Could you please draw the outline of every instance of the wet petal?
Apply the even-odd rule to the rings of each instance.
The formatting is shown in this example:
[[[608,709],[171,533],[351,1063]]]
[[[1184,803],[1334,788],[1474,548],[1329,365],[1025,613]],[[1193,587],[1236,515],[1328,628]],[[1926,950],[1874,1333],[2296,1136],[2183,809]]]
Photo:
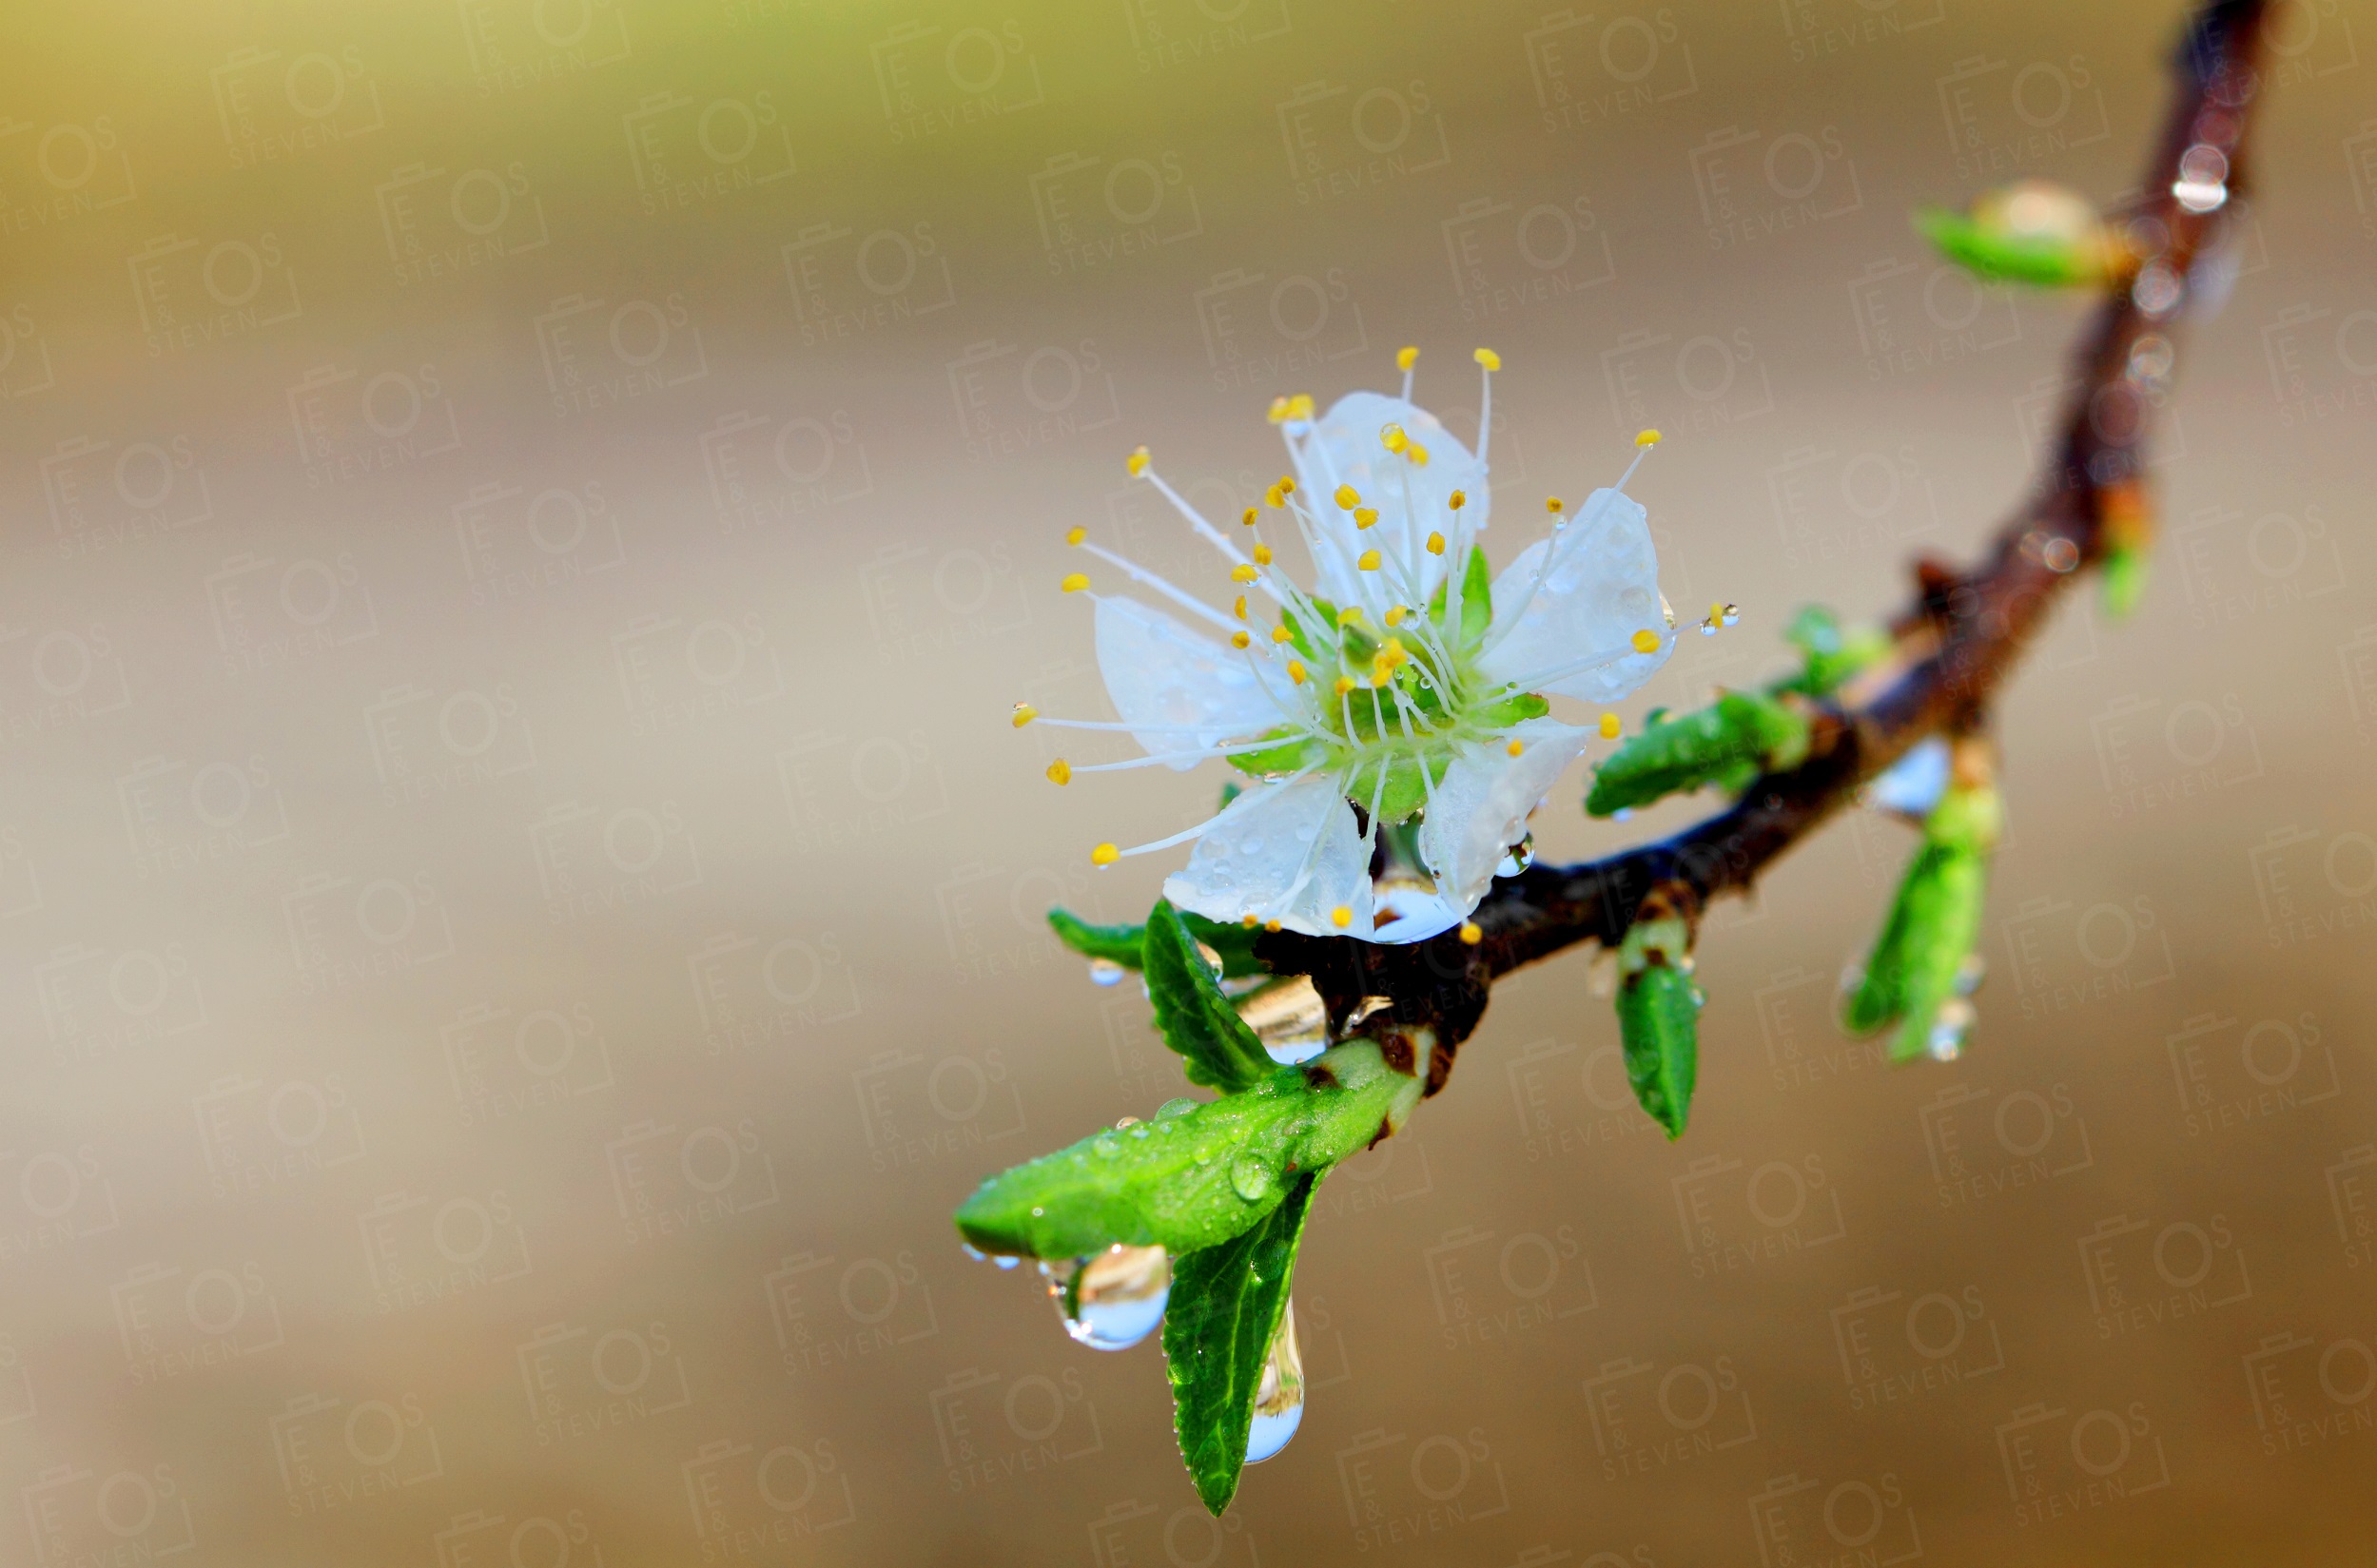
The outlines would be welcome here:
[[[1236,921],[1249,913],[1308,935],[1370,937],[1372,913],[1369,851],[1336,778],[1310,777],[1285,785],[1259,786],[1233,802],[1200,840],[1187,866],[1165,881],[1164,896],[1178,906],[1218,920]],[[1331,918],[1339,906],[1352,910],[1352,924],[1340,929]]]
[[[1485,673],[1501,680],[1518,680],[1581,661],[1600,650],[1627,649],[1634,633],[1648,629],[1661,639],[1651,654],[1628,652],[1607,664],[1542,683],[1527,680],[1527,688],[1597,702],[1616,701],[1637,688],[1659,668],[1672,650],[1674,636],[1661,610],[1656,556],[1643,507],[1628,496],[1596,490],[1563,534],[1531,545],[1495,579],[1492,590],[1497,642],[1478,663]],[[1540,589],[1528,598],[1547,551],[1554,542],[1562,545],[1556,565]],[[1523,600],[1528,603],[1514,629],[1503,629]]]
[[[1096,642],[1099,666],[1109,694],[1124,723],[1147,727],[1133,736],[1151,754],[1178,753],[1262,731],[1284,722],[1280,708],[1240,653],[1194,630],[1168,614],[1125,597],[1106,595],[1096,606]],[[1198,765],[1189,759],[1166,765],[1179,771]]]
[[[1454,489],[1466,491],[1471,527],[1483,530],[1489,517],[1487,470],[1434,415],[1403,398],[1358,391],[1342,397],[1318,418],[1298,455],[1298,479],[1315,513],[1345,549],[1344,562],[1327,558],[1320,566],[1321,593],[1340,603],[1364,603],[1365,595],[1345,566],[1373,545],[1404,552],[1408,515],[1405,482],[1419,519],[1409,549],[1422,564],[1422,593],[1432,592],[1447,563],[1418,548],[1432,529],[1451,532],[1448,498]],[[1360,532],[1331,499],[1338,484],[1350,484],[1381,515],[1373,529]],[[1418,467],[1381,445],[1380,432],[1392,422],[1427,449],[1430,461]]]
[[[1545,718],[1517,725],[1505,738],[1463,747],[1436,788],[1419,835],[1419,849],[1436,881],[1440,897],[1465,919],[1483,897],[1505,852],[1526,835],[1528,818],[1565,768],[1584,752],[1590,731]],[[1509,737],[1525,743],[1521,756],[1511,757],[1506,747]]]

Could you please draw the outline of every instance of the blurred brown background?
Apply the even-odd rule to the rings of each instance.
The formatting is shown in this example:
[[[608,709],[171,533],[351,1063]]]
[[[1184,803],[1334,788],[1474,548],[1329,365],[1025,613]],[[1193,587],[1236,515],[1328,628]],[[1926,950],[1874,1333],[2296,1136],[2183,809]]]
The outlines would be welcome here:
[[[1887,1073],[1826,1022],[1834,978],[1878,920],[1908,836],[1873,819],[1836,828],[1711,923],[1702,1088],[1688,1136],[1670,1147],[1632,1107],[1581,954],[1507,984],[1445,1095],[1323,1191],[1296,1290],[1314,1391],[1302,1432],[1210,1528],[1179,1470],[1159,1351],[1077,1348],[1029,1281],[965,1261],[945,1214],[978,1177],[1176,1092],[1134,987],[1097,991],[1038,922],[1049,902],[1124,919],[1153,899],[1160,857],[1091,878],[1089,844],[1154,837],[1207,809],[1218,777],[1135,774],[1051,791],[1008,704],[1100,712],[1085,616],[1054,591],[1067,526],[1183,573],[1207,566],[1120,465],[1140,440],[1211,509],[1243,505],[1277,469],[1269,397],[1390,384],[1394,349],[1418,344],[1420,398],[1473,430],[1472,344],[1506,356],[1493,454],[1507,516],[1605,481],[1643,423],[1671,436],[1642,478],[1676,605],[1739,600],[1742,629],[1685,648],[1628,714],[1760,673],[1797,604],[1891,605],[1913,550],[1965,551],[2019,493],[2079,305],[1975,291],[1923,255],[1904,214],[2027,173],[2117,196],[2159,115],[2177,9],[1850,0],[1607,9],[1202,0],[842,8],[774,0],[458,0],[458,5],[17,6],[0,28],[1,768],[0,1450],[0,1559],[46,1564],[837,1562],[1591,1564],[2367,1560],[2377,1318],[2369,1293],[2377,642],[2367,455],[2377,409],[2377,126],[2366,125],[2377,16],[2329,0],[2285,3],[2233,299],[2189,325],[2155,474],[2167,529],[2146,609],[2124,628],[2074,602],[2004,704],[2012,831],[1994,882],[1981,1023],[1961,1064]],[[1607,846],[1569,783],[1537,824],[1547,853]]]

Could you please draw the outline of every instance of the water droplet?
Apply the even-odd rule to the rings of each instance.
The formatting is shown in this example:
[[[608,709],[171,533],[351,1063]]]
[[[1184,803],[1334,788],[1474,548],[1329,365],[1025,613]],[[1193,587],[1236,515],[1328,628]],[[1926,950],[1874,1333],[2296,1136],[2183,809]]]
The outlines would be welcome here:
[[[1094,984],[1102,987],[1111,987],[1120,982],[1126,972],[1122,965],[1113,960],[1101,958],[1090,959],[1087,966],[1089,978]]]
[[[1269,1193],[1273,1185],[1273,1173],[1266,1164],[1251,1156],[1243,1156],[1233,1161],[1230,1173],[1232,1186],[1240,1197],[1250,1202],[1259,1201]]]
[[[1010,1271],[1019,1267],[1022,1261],[1021,1257],[1016,1255],[998,1254],[992,1256],[990,1260],[997,1268],[1003,1271]]]
[[[1121,1141],[1111,1133],[1099,1135],[1092,1146],[1101,1157],[1111,1158],[1120,1154],[1123,1147]]]
[[[1199,1102],[1187,1096],[1180,1096],[1164,1102],[1156,1113],[1156,1119],[1160,1122],[1196,1111]]]
[[[1740,624],[1741,612],[1738,605],[1726,604],[1721,617],[1721,624],[1726,628],[1732,628]]]
[[[1305,1400],[1305,1382],[1295,1329],[1295,1313],[1292,1299],[1283,1310],[1280,1324],[1269,1349],[1258,1384],[1248,1440],[1247,1463],[1260,1462],[1279,1453],[1299,1426]]]
[[[1162,1247],[1119,1245],[1049,1272],[1049,1290],[1070,1337],[1098,1350],[1122,1350],[1142,1340],[1161,1323],[1171,1278],[1168,1255]]]
[[[1987,960],[1978,952],[1966,956],[1959,967],[1954,984],[1958,997],[1970,997],[1987,978]]]
[[[1239,1016],[1256,1035],[1272,1059],[1284,1065],[1305,1061],[1328,1047],[1328,1020],[1326,1005],[1309,976],[1299,975],[1272,980],[1237,1002]]]
[[[1945,1062],[1958,1059],[1976,1016],[1970,1003],[1958,997],[1944,1002],[1939,1010],[1926,1038],[1926,1049],[1933,1059]]]

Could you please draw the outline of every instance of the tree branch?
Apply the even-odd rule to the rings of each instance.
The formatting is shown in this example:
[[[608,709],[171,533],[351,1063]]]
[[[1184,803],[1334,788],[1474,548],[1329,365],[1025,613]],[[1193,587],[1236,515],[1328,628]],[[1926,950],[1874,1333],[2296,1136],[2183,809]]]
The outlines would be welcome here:
[[[2150,415],[2168,376],[2167,333],[2231,211],[2228,199],[2205,206],[2204,181],[2237,192],[2250,108],[2257,94],[2265,0],[2211,0],[2195,14],[2174,60],[2174,100],[2137,199],[2121,217],[2135,267],[2114,279],[2081,348],[2060,416],[2060,437],[2032,495],[1998,531],[1982,562],[1968,571],[1919,561],[1917,600],[1893,623],[1896,655],[1819,707],[1807,757],[1794,767],[1760,777],[1729,809],[1669,838],[1568,867],[1538,864],[1496,882],[1473,918],[1485,935],[1473,945],[1452,934],[1403,946],[1276,933],[1261,938],[1257,952],[1276,972],[1309,974],[1328,1003],[1336,1034],[1376,1037],[1393,1059],[1415,1051],[1431,1060],[1428,1094],[1441,1088],[1453,1053],[1482,1016],[1493,978],[1588,940],[1614,947],[1655,889],[1695,923],[1709,899],[1749,890],[1763,868],[1856,799],[1861,788],[1924,738],[1975,729],[2058,595],[2109,552],[2107,493],[2135,482]]]

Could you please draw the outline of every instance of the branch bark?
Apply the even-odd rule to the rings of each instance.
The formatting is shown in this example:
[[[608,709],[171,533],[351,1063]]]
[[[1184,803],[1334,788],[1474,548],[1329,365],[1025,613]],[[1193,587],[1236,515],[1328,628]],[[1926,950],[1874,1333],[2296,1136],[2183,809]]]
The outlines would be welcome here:
[[[1452,934],[1406,946],[1276,933],[1261,939],[1257,952],[1276,972],[1311,975],[1339,1034],[1377,1037],[1393,1057],[1413,1051],[1431,1062],[1428,1094],[1441,1088],[1456,1047],[1475,1029],[1495,978],[1588,940],[1614,947],[1654,891],[1697,919],[1711,898],[1748,891],[1763,868],[1856,799],[1860,789],[1924,738],[1975,729],[2056,598],[2108,553],[2107,494],[2135,481],[2151,414],[2170,371],[2161,344],[2192,296],[2198,263],[2217,240],[2236,203],[2250,110],[2258,94],[2266,0],[2210,0],[2193,16],[2173,62],[2174,98],[2136,201],[2122,215],[2136,268],[2113,282],[2085,338],[2059,416],[2059,438],[2032,494],[1998,530],[1982,560],[1969,571],[1919,561],[1917,599],[1895,620],[1896,656],[1818,711],[1809,753],[1796,767],[1760,777],[1728,810],[1668,838],[1574,866],[1535,865],[1496,882],[1474,917],[1484,939],[1468,945]],[[2204,211],[2176,194],[2183,173],[2195,188],[2209,171],[2229,196]]]

